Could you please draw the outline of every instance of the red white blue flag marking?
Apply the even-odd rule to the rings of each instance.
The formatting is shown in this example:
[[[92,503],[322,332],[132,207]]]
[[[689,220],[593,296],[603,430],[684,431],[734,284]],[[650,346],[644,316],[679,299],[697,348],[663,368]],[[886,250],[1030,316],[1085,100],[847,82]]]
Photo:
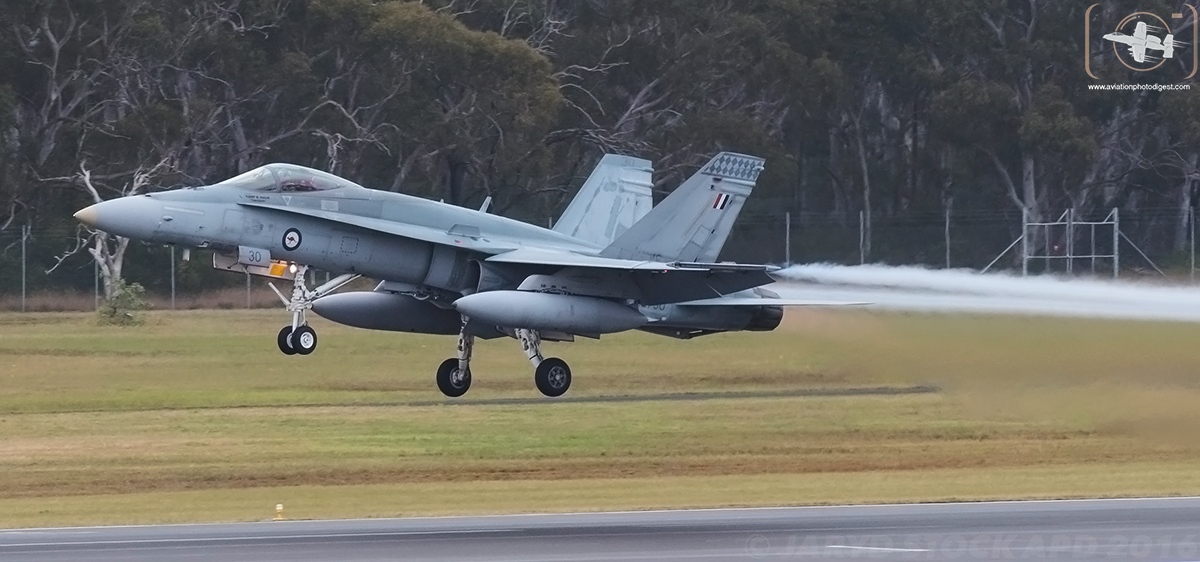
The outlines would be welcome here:
[[[731,195],[724,193],[719,193],[716,198],[713,205],[713,209],[724,210],[731,199]]]

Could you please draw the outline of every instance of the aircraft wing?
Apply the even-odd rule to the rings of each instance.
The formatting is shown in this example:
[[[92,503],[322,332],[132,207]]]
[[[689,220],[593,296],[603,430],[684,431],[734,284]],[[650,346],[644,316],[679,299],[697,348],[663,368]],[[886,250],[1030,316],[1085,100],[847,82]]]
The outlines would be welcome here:
[[[491,256],[485,260],[490,262],[532,265],[546,265],[566,267],[579,267],[626,270],[631,271],[666,271],[675,268],[665,263],[645,261],[629,260],[586,255],[568,251],[548,250],[529,248],[521,248]]]
[[[753,264],[682,262],[660,262],[601,257],[561,250],[547,250],[531,248],[522,248],[491,256],[486,260],[491,262],[572,267],[584,267],[638,271],[668,272],[673,271],[736,272],[768,272],[780,269],[774,266]]]
[[[1143,43],[1138,45],[1133,45],[1130,49],[1133,59],[1137,62],[1141,63],[1145,61],[1145,56],[1146,48]]]
[[[799,306],[822,307],[845,306],[859,306],[873,304],[869,302],[835,301],[809,300],[803,299],[768,298],[751,297],[723,297],[675,303],[680,306],[785,306],[790,307]]]
[[[1148,32],[1148,25],[1144,22],[1138,22],[1135,27],[1135,30],[1133,36],[1135,38],[1143,41],[1147,38]]]
[[[508,242],[493,241],[485,237],[468,234],[459,234],[421,226],[378,219],[311,209],[241,201],[240,205],[318,218],[338,223],[427,242],[462,248],[489,254],[496,254],[513,250],[519,245]]]
[[[604,296],[634,299],[646,305],[665,304],[713,298],[775,282],[769,273],[773,268],[769,266],[727,263],[657,262],[600,257],[559,250],[524,248],[487,257],[485,262],[543,266],[563,273],[562,282],[570,284],[572,279],[587,278],[592,285],[606,287]]]

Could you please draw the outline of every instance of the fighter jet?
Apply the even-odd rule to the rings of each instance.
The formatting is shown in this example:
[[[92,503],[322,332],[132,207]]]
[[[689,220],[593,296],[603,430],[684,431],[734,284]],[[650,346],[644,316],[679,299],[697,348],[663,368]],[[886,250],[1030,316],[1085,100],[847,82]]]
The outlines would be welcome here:
[[[370,329],[457,336],[457,353],[436,369],[436,385],[446,396],[460,397],[469,389],[474,338],[515,338],[534,367],[536,387],[546,396],[560,396],[571,386],[572,372],[563,359],[542,357],[541,341],[567,341],[636,329],[682,339],[729,331],[770,331],[780,324],[783,306],[844,304],[781,299],[761,286],[772,283],[771,266],[716,261],[735,220],[764,166],[762,158],[725,152],[718,155],[651,209],[651,165],[647,160],[607,154],[551,229],[487,213],[487,201],[479,211],[393,192],[373,190],[329,173],[290,164],[270,164],[215,184],[119,198],[88,207],[73,215],[86,225],[131,239],[213,250],[213,267],[291,281],[290,298],[271,285],[293,317],[278,333],[277,345],[284,354],[308,355],[317,347],[317,334],[307,321],[306,311],[346,325]],[[361,275],[380,281],[373,291],[333,292]],[[340,274],[311,290],[307,281],[309,267]]]
[[[1144,22],[1138,22],[1135,27],[1134,35],[1130,36],[1117,32],[1110,33],[1103,36],[1104,39],[1130,46],[1129,50],[1134,60],[1139,63],[1146,62],[1147,50],[1156,50],[1163,51],[1163,59],[1172,59],[1175,45],[1172,34],[1168,34],[1161,40],[1157,37],[1148,34],[1148,25]]]

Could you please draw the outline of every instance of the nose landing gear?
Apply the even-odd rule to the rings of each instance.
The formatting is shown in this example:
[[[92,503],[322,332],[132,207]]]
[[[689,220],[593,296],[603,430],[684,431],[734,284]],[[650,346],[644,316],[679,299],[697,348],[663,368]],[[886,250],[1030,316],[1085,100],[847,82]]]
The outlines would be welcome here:
[[[278,335],[277,341],[280,351],[287,355],[307,355],[314,351],[318,342],[315,330],[307,324],[306,311],[311,308],[313,301],[332,292],[359,277],[359,274],[342,274],[311,291],[306,288],[306,274],[309,267],[300,265],[296,267],[291,298],[286,298],[273,284],[267,283],[284,304],[287,311],[292,312],[292,323],[282,328]]]

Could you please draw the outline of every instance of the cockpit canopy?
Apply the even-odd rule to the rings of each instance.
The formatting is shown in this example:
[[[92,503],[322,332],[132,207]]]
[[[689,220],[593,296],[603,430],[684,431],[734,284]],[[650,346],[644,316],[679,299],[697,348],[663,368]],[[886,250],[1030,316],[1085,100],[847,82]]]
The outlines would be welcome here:
[[[295,193],[318,192],[350,187],[362,187],[353,182],[325,172],[296,165],[276,163],[266,165],[213,185],[213,187],[232,188],[247,191],[270,193]]]

